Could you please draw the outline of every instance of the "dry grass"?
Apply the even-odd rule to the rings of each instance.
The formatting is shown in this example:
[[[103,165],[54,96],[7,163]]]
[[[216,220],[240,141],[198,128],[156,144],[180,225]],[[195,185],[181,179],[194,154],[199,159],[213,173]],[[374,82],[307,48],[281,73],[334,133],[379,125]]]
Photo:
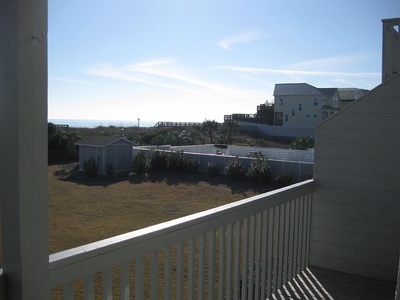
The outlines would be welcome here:
[[[70,165],[53,165],[48,167],[49,189],[49,213],[50,253],[56,252],[159,223],[225,204],[258,194],[275,188],[246,182],[230,182],[224,177],[214,177],[204,174],[190,174],[168,173],[153,175],[147,178],[131,176],[124,174],[112,179],[103,178],[95,179],[88,179],[83,175],[72,172]]]
[[[102,178],[92,179],[86,178],[83,174],[72,171],[74,164],[69,165],[53,165],[48,167],[49,189],[49,214],[50,252],[53,253],[152,225],[222,205],[270,190],[276,187],[242,182],[230,182],[224,177],[214,177],[204,174],[161,173],[145,177],[130,176],[126,174],[122,174],[112,179]],[[118,272],[114,272],[113,289],[114,296],[119,297],[119,277]],[[75,294],[79,300],[82,296],[82,281],[77,281],[75,288]],[[101,297],[101,277],[96,279],[96,295]],[[55,289],[53,293],[53,299],[62,299],[61,289]],[[147,265],[145,279],[149,280],[149,269]],[[161,262],[160,272],[164,266]]]

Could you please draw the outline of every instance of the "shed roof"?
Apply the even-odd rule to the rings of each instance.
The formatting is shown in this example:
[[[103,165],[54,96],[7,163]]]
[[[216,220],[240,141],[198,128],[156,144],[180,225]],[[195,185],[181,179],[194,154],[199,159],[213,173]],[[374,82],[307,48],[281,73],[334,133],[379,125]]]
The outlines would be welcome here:
[[[134,144],[136,144],[135,143],[122,136],[106,136],[90,135],[76,142],[75,145],[86,145],[99,146],[104,147],[115,142],[119,140],[123,140],[129,143]]]
[[[275,87],[274,92],[274,96],[288,96],[308,95],[312,96],[314,95],[318,96],[323,95],[334,95],[337,90],[337,88],[317,88],[309,84],[305,83],[286,83],[284,84],[276,84]]]

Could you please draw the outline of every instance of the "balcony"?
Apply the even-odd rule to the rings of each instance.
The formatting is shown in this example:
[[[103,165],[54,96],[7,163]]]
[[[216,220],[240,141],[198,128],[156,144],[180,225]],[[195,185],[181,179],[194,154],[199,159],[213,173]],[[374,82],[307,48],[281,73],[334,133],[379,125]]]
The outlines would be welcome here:
[[[52,288],[62,285],[63,299],[72,299],[74,294],[74,280],[83,279],[84,299],[93,299],[101,295],[110,300],[113,293],[122,299],[129,299],[131,293],[138,299],[260,299],[270,296],[308,266],[311,214],[311,204],[314,182],[310,180],[305,182],[206,211],[125,234],[55,254],[50,256],[50,284]],[[119,291],[113,290],[113,284],[117,281],[121,282]]]
[[[47,145],[47,0],[16,1],[0,1],[1,23],[0,30],[6,42],[2,44],[0,55],[1,128],[0,167],[3,274],[0,273],[0,299],[49,299],[50,288],[55,298],[110,298],[160,299],[179,298],[196,299],[294,299],[393,299],[395,283],[379,282],[359,277],[312,267],[313,264],[350,273],[396,282],[398,290],[400,285],[398,273],[400,224],[398,216],[400,211],[399,136],[400,129],[399,112],[400,74],[394,74],[370,92],[315,128],[316,145],[314,173],[318,186],[311,180],[204,212],[52,255],[48,254]],[[384,21],[384,45],[398,45],[398,32],[387,26],[389,21],[398,23],[398,19]],[[394,52],[384,50],[383,61],[393,61]],[[395,299],[400,299],[399,289]]]
[[[370,297],[373,290],[370,286],[378,284],[379,297],[369,299],[394,299],[394,284],[347,275],[349,288],[338,283],[339,273],[309,266],[312,208],[312,196],[316,186],[312,179],[297,184],[216,208],[65,251],[50,255],[50,283],[54,299],[99,299],[120,299],[174,299],[294,299],[334,299],[332,295],[347,288],[347,295],[353,293],[354,300],[363,293],[350,292],[357,284],[361,290],[367,285],[371,290],[364,290]]]

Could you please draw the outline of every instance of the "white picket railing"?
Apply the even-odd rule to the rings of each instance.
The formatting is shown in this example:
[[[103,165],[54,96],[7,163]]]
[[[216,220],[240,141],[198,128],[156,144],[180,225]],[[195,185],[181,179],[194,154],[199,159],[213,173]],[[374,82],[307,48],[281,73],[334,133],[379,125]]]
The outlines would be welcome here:
[[[50,255],[50,285],[53,291],[54,298],[73,299],[84,293],[84,299],[96,299],[102,295],[103,299],[113,299],[113,296],[122,299],[157,299],[262,299],[270,295],[301,271],[308,265],[311,219],[311,199],[315,186],[312,179],[287,187],[195,214],[65,251]]]

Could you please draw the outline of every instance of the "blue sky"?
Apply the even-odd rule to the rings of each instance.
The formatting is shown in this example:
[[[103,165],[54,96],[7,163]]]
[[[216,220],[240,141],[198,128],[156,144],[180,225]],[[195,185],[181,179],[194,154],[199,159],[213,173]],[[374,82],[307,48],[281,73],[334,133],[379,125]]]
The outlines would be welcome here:
[[[224,114],[241,113],[255,113],[258,104],[273,100],[273,90],[276,83],[305,82],[318,87],[352,87],[371,89],[381,82],[382,19],[400,17],[400,0],[305,0],[301,1],[277,0],[202,0],[160,1],[146,0],[49,0],[48,67],[48,118],[53,119],[143,120],[150,121],[187,121],[200,122],[206,119],[222,122]]]

